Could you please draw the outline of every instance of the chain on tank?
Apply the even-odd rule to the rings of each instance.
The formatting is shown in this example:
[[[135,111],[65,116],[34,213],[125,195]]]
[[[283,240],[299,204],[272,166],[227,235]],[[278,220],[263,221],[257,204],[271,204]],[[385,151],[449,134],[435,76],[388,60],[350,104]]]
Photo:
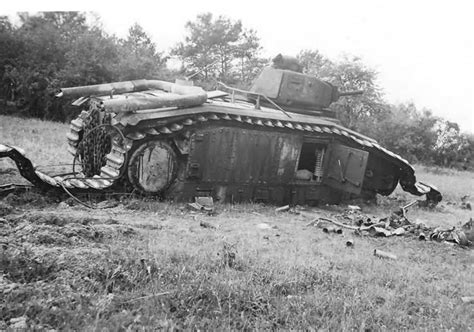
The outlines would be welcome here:
[[[80,144],[81,148],[80,154],[83,173],[86,177],[91,177],[100,173],[101,168],[106,164],[106,155],[111,151],[111,137],[106,126],[101,127],[101,125],[110,124],[111,118],[110,116],[100,112],[100,108],[96,104],[91,104],[91,110],[88,117],[84,121],[84,130],[82,140]]]

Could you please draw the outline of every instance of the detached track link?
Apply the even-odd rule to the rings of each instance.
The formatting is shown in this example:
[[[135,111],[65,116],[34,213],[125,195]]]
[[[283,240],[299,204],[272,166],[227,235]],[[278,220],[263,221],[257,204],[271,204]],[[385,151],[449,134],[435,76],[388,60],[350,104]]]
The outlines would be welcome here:
[[[125,137],[129,140],[119,143],[116,135],[112,140],[111,152],[106,157],[106,165],[101,168],[100,175],[95,175],[91,178],[86,178],[81,174],[73,178],[57,176],[52,177],[36,169],[23,151],[17,148],[0,144],[0,157],[9,157],[16,163],[21,175],[34,184],[38,186],[66,187],[68,189],[86,189],[103,190],[109,188],[117,181],[123,172],[127,162],[125,156],[132,146],[132,141],[137,141],[147,137],[166,136],[182,130],[187,127],[212,120],[217,121],[221,120],[238,122],[261,127],[278,128],[283,128],[287,130],[304,131],[308,132],[332,134],[351,140],[368,150],[377,150],[397,160],[403,164],[403,171],[409,174],[415,174],[412,166],[403,158],[382,147],[377,143],[354,135],[345,130],[330,126],[313,125],[291,121],[284,121],[247,116],[243,116],[231,114],[210,113],[205,115],[196,115],[167,125],[129,133]],[[72,155],[76,156],[81,134],[84,129],[84,120],[88,115],[88,111],[83,111],[78,118],[71,121],[70,130],[67,136],[69,145],[68,150]],[[415,182],[406,184],[407,187],[414,188]]]

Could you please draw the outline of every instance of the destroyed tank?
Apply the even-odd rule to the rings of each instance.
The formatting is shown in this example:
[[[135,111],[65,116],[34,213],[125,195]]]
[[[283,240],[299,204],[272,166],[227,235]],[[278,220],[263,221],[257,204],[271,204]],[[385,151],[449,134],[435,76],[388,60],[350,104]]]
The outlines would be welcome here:
[[[360,94],[360,91],[341,92],[332,84],[302,73],[297,62],[279,55],[271,66],[265,67],[248,92],[221,84],[222,89],[208,92],[184,79],[176,83],[154,80],[139,80],[61,89],[56,96],[77,98],[72,104],[83,109],[80,115],[72,121],[67,137],[70,152],[74,158],[72,174],[56,176],[39,171],[20,149],[0,144],[0,157],[10,157],[16,162],[22,175],[36,185],[44,187],[60,187],[69,192],[126,191],[181,201],[192,201],[195,197],[210,196],[217,200],[229,202],[260,202],[278,204],[301,204],[336,203],[344,199],[391,194],[399,183],[404,190],[415,195],[425,195],[429,201],[435,203],[441,200],[441,195],[435,187],[416,181],[413,167],[403,158],[381,146],[373,139],[342,126],[328,106],[343,96]]]

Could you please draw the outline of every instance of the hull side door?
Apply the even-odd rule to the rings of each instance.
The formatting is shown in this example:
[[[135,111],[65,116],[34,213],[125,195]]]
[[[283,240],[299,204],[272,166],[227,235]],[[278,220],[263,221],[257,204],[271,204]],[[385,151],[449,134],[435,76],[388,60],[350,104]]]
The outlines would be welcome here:
[[[333,188],[341,191],[359,195],[361,192],[367,164],[369,152],[335,143],[329,145],[329,157],[326,161],[326,165],[323,179],[323,183]]]

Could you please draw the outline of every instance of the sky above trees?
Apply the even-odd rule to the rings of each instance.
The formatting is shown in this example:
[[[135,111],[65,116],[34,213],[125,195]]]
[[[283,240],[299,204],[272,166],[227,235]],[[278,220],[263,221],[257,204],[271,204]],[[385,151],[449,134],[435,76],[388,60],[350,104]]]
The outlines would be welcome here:
[[[12,3],[1,4],[0,14],[10,14],[23,10],[94,10],[100,15],[105,30],[124,38],[128,32],[128,28],[137,21],[149,34],[159,50],[167,52],[185,37],[185,22],[194,19],[199,13],[212,12],[215,16],[224,15],[236,20],[240,19],[245,27],[256,30],[263,48],[263,55],[271,56],[281,53],[295,56],[301,49],[318,49],[326,56],[334,58],[345,53],[362,57],[364,62],[379,72],[378,79],[385,92],[387,100],[394,103],[413,101],[418,108],[428,107],[436,114],[459,123],[462,130],[474,132],[474,90],[471,80],[474,70],[474,38],[472,34],[474,27],[470,0],[445,1],[410,0],[392,1],[362,0],[354,1],[281,1],[275,2],[203,0],[197,1],[142,1],[109,3],[88,0],[72,3],[68,2],[19,0]]]

